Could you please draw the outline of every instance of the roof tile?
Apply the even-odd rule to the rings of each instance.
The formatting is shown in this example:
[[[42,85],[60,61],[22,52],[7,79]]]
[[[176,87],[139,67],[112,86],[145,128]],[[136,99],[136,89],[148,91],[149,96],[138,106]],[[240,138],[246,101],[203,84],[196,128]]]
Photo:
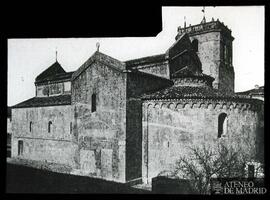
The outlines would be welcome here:
[[[215,89],[208,87],[200,87],[180,86],[172,86],[159,91],[153,93],[145,94],[141,98],[146,100],[157,99],[184,99],[188,98],[201,99],[223,99],[232,100],[245,101],[249,101],[251,102],[255,99],[245,98],[243,97],[235,94],[233,95],[229,95],[222,92],[216,89]]]
[[[17,108],[34,107],[40,107],[49,106],[66,105],[71,105],[71,95],[58,95],[60,96],[42,97],[34,97],[13,106],[12,108]]]
[[[150,56],[136,59],[125,61],[127,67],[131,67],[137,65],[144,64],[148,64],[158,62],[165,61],[166,59],[166,54],[160,54],[158,55]]]

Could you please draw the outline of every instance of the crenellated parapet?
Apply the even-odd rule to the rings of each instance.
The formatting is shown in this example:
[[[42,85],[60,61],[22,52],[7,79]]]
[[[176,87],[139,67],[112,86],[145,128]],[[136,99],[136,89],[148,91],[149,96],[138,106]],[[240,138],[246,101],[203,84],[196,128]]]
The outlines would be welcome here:
[[[220,20],[215,20],[217,21],[212,21],[204,23],[199,24],[186,27],[178,27],[178,33],[176,37],[176,40],[182,35],[180,34],[187,33],[191,36],[196,34],[200,34],[211,31],[217,31],[221,32],[221,31],[228,37],[232,40],[234,39],[231,35],[231,31],[224,23],[219,21]]]

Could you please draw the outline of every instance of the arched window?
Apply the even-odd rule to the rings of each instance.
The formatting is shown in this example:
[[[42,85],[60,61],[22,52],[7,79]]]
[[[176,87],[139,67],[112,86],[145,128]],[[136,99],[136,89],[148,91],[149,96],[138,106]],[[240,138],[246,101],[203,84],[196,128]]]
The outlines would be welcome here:
[[[29,126],[29,131],[32,132],[32,121],[30,121]]]
[[[91,99],[92,103],[92,107],[91,111],[94,112],[96,111],[96,94],[92,94],[92,98]]]
[[[225,113],[221,113],[218,118],[218,138],[222,138],[221,137],[226,135],[227,133],[227,114]]]
[[[22,155],[23,153],[23,142],[24,141],[20,140],[18,142],[18,155]]]
[[[50,120],[48,123],[48,133],[52,132],[51,131],[52,122]]]
[[[198,40],[196,39],[195,38],[192,42],[192,47],[195,52],[198,52]]]

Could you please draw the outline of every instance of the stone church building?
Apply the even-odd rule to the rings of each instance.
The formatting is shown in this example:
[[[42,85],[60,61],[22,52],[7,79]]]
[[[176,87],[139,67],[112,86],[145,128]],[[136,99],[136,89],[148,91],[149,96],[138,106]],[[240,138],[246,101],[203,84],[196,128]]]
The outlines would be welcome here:
[[[231,34],[231,30],[217,19],[187,27],[179,27],[175,43],[163,54],[136,59],[123,62],[97,51],[74,72],[66,72],[57,61],[35,78],[36,96],[12,107],[12,157],[33,160],[65,164],[86,175],[109,180],[126,183],[141,180],[146,183],[162,171],[170,168],[180,156],[188,154],[187,146],[216,142],[222,138],[240,145],[243,138],[247,138],[257,146],[260,141],[259,134],[262,106],[262,101],[234,94],[234,68],[232,64],[232,43],[234,39]]]

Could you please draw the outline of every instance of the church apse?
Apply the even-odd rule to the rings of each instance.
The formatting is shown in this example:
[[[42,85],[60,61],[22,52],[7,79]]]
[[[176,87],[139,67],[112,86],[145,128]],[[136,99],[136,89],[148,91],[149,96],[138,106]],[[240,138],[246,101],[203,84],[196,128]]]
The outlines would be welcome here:
[[[256,135],[256,131],[258,127],[258,114],[259,106],[253,105],[249,103],[244,103],[226,102],[220,103],[214,100],[197,100],[189,98],[175,101],[169,100],[152,100],[144,101],[143,106],[143,160],[142,165],[143,181],[146,183],[151,182],[151,178],[156,177],[160,172],[172,170],[177,160],[181,156],[189,155],[189,147],[198,146],[204,144],[210,145],[217,142],[222,139],[233,145],[241,145],[247,151],[253,151],[254,154],[257,149],[252,149],[244,143],[248,140],[251,146],[255,147]],[[227,118],[227,133],[221,138],[219,137],[219,115],[226,112]]]

